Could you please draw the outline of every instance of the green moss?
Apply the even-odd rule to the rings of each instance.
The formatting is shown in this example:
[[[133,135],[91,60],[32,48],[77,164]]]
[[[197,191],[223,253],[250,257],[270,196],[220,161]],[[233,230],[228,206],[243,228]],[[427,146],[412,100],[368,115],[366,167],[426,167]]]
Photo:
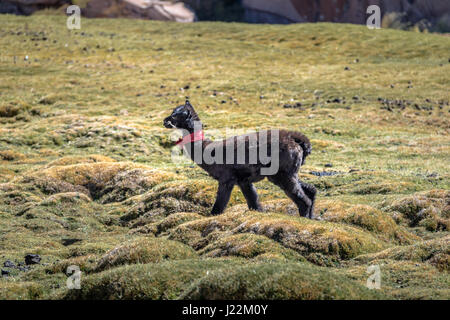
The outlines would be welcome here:
[[[159,185],[146,193],[142,197],[126,202],[131,205],[129,212],[125,215],[121,217],[122,221],[127,222],[140,218],[136,223],[142,224],[156,221],[170,214],[178,212],[195,212],[206,215],[214,201],[216,185],[210,181],[200,180],[196,180],[195,182],[183,180],[177,180]]]
[[[44,294],[44,289],[42,285],[38,283],[34,282],[17,282],[4,280],[0,279],[0,299],[5,300],[25,300],[38,299]]]
[[[261,300],[259,299],[291,300],[368,299],[385,298],[382,294],[372,291],[348,278],[318,267],[305,263],[290,263],[283,263],[250,264],[223,272],[222,270],[214,271],[195,282],[191,286],[180,298],[185,299],[223,299],[227,300],[240,299]]]
[[[264,236],[277,242],[286,248],[291,249],[312,260],[317,261],[317,254],[329,256],[332,261],[351,258],[365,252],[372,252],[384,248],[385,244],[368,233],[353,227],[326,222],[313,221],[308,219],[288,216],[274,213],[259,213],[247,211],[240,208],[228,212],[217,217],[212,217],[185,223],[170,231],[170,238],[188,244],[196,249],[200,249],[231,231],[233,233],[251,233]]]
[[[0,160],[11,161],[20,160],[18,159],[23,159],[25,156],[22,154],[13,150],[0,150]]]
[[[447,273],[440,272],[434,267],[427,263],[423,263],[410,261],[399,261],[386,259],[370,263],[379,266],[381,279],[380,288],[380,293],[391,297],[395,299],[412,300],[434,299],[443,300],[448,300],[450,297],[450,279]],[[338,270],[338,272],[346,275],[362,284],[366,283],[368,277],[367,266],[363,266],[351,267],[345,270]]]
[[[135,224],[136,229],[131,232],[136,233],[142,233],[146,234],[151,233],[156,235],[165,234],[169,230],[174,228],[183,223],[203,218],[203,216],[193,212],[177,212],[179,213],[174,213],[159,221],[141,226],[139,222]]]
[[[24,112],[28,111],[29,107],[30,108],[29,104],[28,104],[24,102],[13,102],[9,103],[0,105],[0,118],[10,118],[15,117]]]
[[[196,279],[203,277],[213,270],[226,270],[237,266],[243,263],[243,261],[226,260],[214,260],[195,260],[169,261],[157,264],[139,264],[120,267],[99,273],[90,275],[84,278],[83,285],[80,290],[68,290],[55,293],[53,298],[78,299],[175,299]]]
[[[399,246],[391,248],[375,253],[357,257],[356,260],[361,261],[366,263],[375,261],[380,259],[401,260],[407,260],[421,262],[427,262],[433,265],[440,270],[449,270],[450,250],[450,236],[444,236],[444,237],[436,239],[418,242],[412,245],[406,246]]]
[[[81,272],[86,274],[91,273],[96,269],[97,263],[99,259],[99,256],[94,254],[90,254],[84,255],[65,259],[64,260],[55,262],[49,266],[45,267],[45,274],[56,274],[61,273],[65,274],[69,266],[74,266],[74,265],[79,267]]]
[[[68,156],[56,159],[56,160],[50,162],[45,166],[48,168],[56,166],[63,166],[79,164],[86,163],[107,162],[115,162],[115,160],[109,157],[104,156],[100,155],[90,155],[88,156]]]
[[[398,219],[402,220],[410,226],[413,227],[418,225],[424,227],[430,231],[449,230],[450,226],[450,212],[449,208],[450,196],[450,192],[445,190],[433,190],[425,192],[417,193],[413,195],[394,201],[391,205],[386,207],[385,210],[393,212],[398,212],[402,215]]]
[[[63,192],[82,192],[96,200],[104,203],[115,202],[119,202],[137,194],[143,193],[150,188],[162,182],[176,178],[174,174],[131,163],[112,162],[109,158],[100,160],[107,160],[107,162],[95,162],[98,157],[89,158],[87,163],[74,164],[70,165],[58,165],[50,166],[45,170],[27,175],[17,182],[21,183],[30,184],[38,188],[45,194],[51,194]],[[68,158],[55,161],[55,164],[66,163],[71,163],[79,159]]]
[[[96,271],[100,271],[125,264],[141,264],[161,262],[165,260],[176,260],[194,258],[196,257],[196,253],[189,247],[178,242],[167,240],[160,238],[151,238],[146,237],[137,239],[127,244],[124,244],[109,251],[100,259],[96,268]]]
[[[327,221],[336,222],[340,222],[357,226],[374,233],[378,237],[386,241],[393,240],[402,244],[409,244],[420,239],[420,238],[409,232],[403,227],[397,225],[390,215],[382,211],[367,205],[360,205],[352,206],[346,203],[334,201],[328,201],[324,202],[318,202],[316,208],[316,212],[320,212],[323,219]]]
[[[252,259],[255,258],[277,260],[305,261],[305,258],[293,250],[285,248],[278,243],[263,236],[252,234],[236,234],[238,235],[222,236],[198,252],[201,254],[208,257],[213,257],[234,256]]]

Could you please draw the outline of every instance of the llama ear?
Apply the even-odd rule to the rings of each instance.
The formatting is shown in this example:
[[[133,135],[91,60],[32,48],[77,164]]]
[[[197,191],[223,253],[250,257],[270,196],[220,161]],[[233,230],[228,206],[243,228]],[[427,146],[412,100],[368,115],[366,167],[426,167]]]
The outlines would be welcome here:
[[[185,105],[186,106],[191,106],[192,108],[192,106],[189,101],[190,100],[186,100]]]

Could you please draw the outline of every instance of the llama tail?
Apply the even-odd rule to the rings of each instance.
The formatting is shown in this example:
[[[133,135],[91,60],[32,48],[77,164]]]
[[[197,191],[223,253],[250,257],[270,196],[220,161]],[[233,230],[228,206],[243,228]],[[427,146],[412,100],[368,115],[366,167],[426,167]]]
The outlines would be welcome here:
[[[312,146],[308,138],[304,135],[298,132],[291,132],[291,136],[294,141],[298,144],[300,145],[303,150],[303,154],[302,163],[303,165],[305,163],[305,159],[312,151]]]

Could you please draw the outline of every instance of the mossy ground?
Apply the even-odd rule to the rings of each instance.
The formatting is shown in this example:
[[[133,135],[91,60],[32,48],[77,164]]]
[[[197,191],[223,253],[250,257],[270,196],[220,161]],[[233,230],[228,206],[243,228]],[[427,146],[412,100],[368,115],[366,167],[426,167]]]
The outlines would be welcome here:
[[[415,299],[450,298],[448,267],[450,214],[449,175],[450,139],[449,131],[450,37],[390,30],[369,30],[363,26],[331,24],[305,24],[282,26],[211,23],[182,24],[135,20],[82,19],[82,30],[67,31],[65,17],[45,16],[19,17],[2,15],[0,35],[0,258],[19,264],[27,253],[41,254],[42,262],[26,271],[4,267],[11,275],[0,279],[0,299],[76,298],[153,299],[199,298],[292,299]],[[266,212],[247,211],[242,194],[236,188],[227,211],[219,217],[208,216],[218,186],[192,163],[172,163],[170,133],[162,127],[162,119],[188,95],[206,126],[206,134],[219,138],[226,127],[244,131],[267,128],[283,128],[302,131],[312,139],[313,150],[299,176],[319,189],[316,211],[323,221],[311,221],[299,217],[294,206],[277,187],[265,181],[256,184]],[[81,290],[66,290],[66,270],[69,265],[78,265],[83,273]],[[382,278],[381,290],[366,289],[367,266],[379,264]]]

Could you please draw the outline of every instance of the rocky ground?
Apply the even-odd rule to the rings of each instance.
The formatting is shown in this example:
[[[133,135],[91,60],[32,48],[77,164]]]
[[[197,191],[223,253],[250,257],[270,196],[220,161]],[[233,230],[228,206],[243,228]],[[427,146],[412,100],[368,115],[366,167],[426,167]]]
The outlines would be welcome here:
[[[389,30],[370,30],[360,26],[321,24],[270,26],[217,23],[179,24],[129,20],[82,20],[82,30],[67,31],[64,17],[26,17],[2,16],[0,35],[0,232],[0,299],[206,299],[450,299],[449,259],[450,255],[449,129],[450,39],[442,36]],[[265,212],[248,211],[240,191],[235,189],[227,212],[214,218],[209,215],[217,187],[215,182],[189,162],[171,162],[172,134],[162,127],[162,119],[188,96],[206,125],[206,136],[220,137],[226,127],[248,132],[261,128],[285,128],[304,132],[312,140],[313,152],[298,175],[319,189],[316,211],[323,221],[312,221],[299,217],[294,206],[277,187],[265,181],[257,184]],[[67,267],[76,264],[82,271],[81,290],[66,289]],[[368,266],[380,267],[382,288],[370,291],[366,286]]]

